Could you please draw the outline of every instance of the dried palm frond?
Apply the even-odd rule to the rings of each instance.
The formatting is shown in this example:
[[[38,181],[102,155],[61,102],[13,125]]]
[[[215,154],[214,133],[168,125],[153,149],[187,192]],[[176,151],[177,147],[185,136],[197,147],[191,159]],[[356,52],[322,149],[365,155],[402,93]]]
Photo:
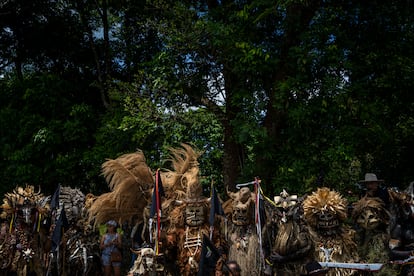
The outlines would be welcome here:
[[[128,221],[135,217],[142,217],[143,210],[148,204],[151,196],[151,192],[153,185],[153,176],[151,171],[147,164],[143,152],[140,150],[134,153],[125,154],[115,159],[110,159],[102,164],[102,174],[105,178],[111,191],[96,198],[92,203],[88,211],[89,221],[93,221],[95,225],[105,223],[108,219],[113,219],[119,222]]]
[[[199,185],[198,181],[199,167],[198,158],[203,154],[191,146],[187,144],[182,143],[180,148],[170,148],[170,157],[165,161],[170,161],[172,166],[173,170],[167,172],[168,176],[164,181],[169,190],[175,191],[179,190],[183,191],[187,191],[188,185]]]
[[[128,184],[132,183],[133,184],[138,183],[142,185],[152,185],[153,181],[152,173],[149,167],[147,166],[145,157],[142,151],[140,150],[134,153],[125,154],[121,156],[116,159],[109,159],[102,164],[102,173],[111,190],[116,190],[120,186],[124,186],[126,182]]]
[[[201,155],[201,152],[200,152],[188,144],[182,143],[180,148],[172,148],[170,149],[171,155],[170,161],[172,161],[172,166],[175,172],[179,174],[182,174],[187,171],[191,168],[199,166],[198,159]]]

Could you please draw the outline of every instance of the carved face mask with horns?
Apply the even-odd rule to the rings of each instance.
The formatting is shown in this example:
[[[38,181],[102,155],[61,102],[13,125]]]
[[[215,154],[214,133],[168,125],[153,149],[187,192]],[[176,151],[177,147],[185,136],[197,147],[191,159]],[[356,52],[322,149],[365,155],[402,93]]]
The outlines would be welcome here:
[[[245,225],[249,225],[254,223],[254,195],[248,187],[243,187],[237,192],[227,192],[229,197],[233,199],[232,208],[233,209],[232,214],[232,224],[240,226]]]

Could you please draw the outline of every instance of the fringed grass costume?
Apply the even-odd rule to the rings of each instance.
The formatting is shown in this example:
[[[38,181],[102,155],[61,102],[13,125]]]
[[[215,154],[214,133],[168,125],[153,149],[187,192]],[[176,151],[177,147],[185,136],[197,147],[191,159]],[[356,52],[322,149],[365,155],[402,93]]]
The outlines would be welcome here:
[[[389,260],[390,254],[389,243],[390,237],[388,229],[388,226],[390,218],[390,214],[386,208],[384,202],[378,198],[363,197],[353,204],[352,220],[357,226],[356,238],[359,256],[362,262],[369,263],[380,263],[387,264]],[[396,272],[386,265],[375,275],[381,276],[394,275]]]
[[[299,198],[295,195],[289,195],[284,189],[280,196],[275,196],[274,201],[266,203],[268,215],[267,222],[264,233],[264,240],[267,241],[268,261],[273,272],[272,275],[287,275],[296,276],[305,273],[305,265],[313,256],[313,244],[306,224],[303,217],[303,211],[302,204],[303,198]]]
[[[168,241],[168,250],[177,254],[176,262],[180,275],[196,275],[199,269],[199,264],[201,255],[203,235],[210,236],[210,227],[207,216],[210,207],[209,206],[210,199],[203,197],[202,192],[202,187],[199,181],[199,164],[197,160],[201,154],[188,145],[182,143],[182,148],[172,149],[172,155],[171,159],[174,170],[168,172],[163,181],[167,183],[168,188],[167,197],[175,198],[175,205],[169,214],[170,224],[167,231]],[[212,236],[212,241],[215,246],[221,249],[225,243],[224,237],[220,234],[220,228],[216,227]]]
[[[347,217],[347,200],[337,192],[326,187],[319,188],[305,199],[303,203],[304,215],[309,227],[315,250],[315,260],[325,262],[325,261],[334,262],[345,262],[352,263],[359,262],[358,251],[355,241],[355,231],[348,226],[344,222]],[[331,268],[327,275],[334,276],[355,275],[353,270],[340,268]],[[329,255],[329,260],[325,259]]]
[[[414,182],[411,182],[407,188],[403,191],[389,190],[391,202],[390,211],[391,215],[390,224],[390,231],[391,237],[390,241],[391,257],[395,264],[393,268],[399,271],[401,275],[414,275],[414,260],[413,256],[414,248]]]
[[[230,199],[224,203],[224,210],[227,217],[229,218],[227,239],[229,248],[228,257],[229,260],[236,261],[240,266],[242,273],[248,273],[251,275],[260,275],[263,263],[261,259],[260,245],[257,232],[254,216],[255,196],[248,187],[244,187],[236,192],[228,192]]]

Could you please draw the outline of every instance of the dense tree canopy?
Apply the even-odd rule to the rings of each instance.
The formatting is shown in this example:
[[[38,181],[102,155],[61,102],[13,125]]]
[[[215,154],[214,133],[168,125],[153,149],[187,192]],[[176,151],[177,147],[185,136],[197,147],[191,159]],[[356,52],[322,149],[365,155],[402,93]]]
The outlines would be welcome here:
[[[27,2],[11,0],[0,5],[0,73],[1,194],[23,183],[42,186],[49,193],[59,184],[82,188],[86,192],[100,193],[108,189],[100,174],[100,166],[106,159],[139,149],[143,150],[151,168],[167,166],[164,162],[169,148],[183,142],[191,142],[206,153],[200,159],[204,184],[214,181],[221,191],[226,187],[233,190],[236,183],[260,177],[266,192],[276,194],[284,188],[303,193],[323,184],[344,191],[357,189],[355,184],[368,171],[376,173],[391,186],[406,187],[414,178],[411,167],[414,157],[414,94],[410,92],[414,83],[414,35],[413,4],[409,1],[302,1],[298,0],[202,1],[59,1],[39,0]]]

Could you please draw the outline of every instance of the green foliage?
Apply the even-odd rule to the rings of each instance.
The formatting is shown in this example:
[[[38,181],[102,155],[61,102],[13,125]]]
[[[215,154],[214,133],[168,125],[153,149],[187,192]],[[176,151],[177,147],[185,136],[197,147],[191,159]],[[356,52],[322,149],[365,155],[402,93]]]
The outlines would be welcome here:
[[[23,183],[42,185],[46,191],[53,191],[57,183],[80,187],[86,192],[102,193],[108,189],[100,174],[100,167],[107,158],[115,158],[122,154],[142,149],[151,168],[164,167],[169,148],[189,141],[205,152],[200,162],[205,188],[214,180],[220,191],[235,181],[249,181],[256,176],[262,178],[265,192],[277,194],[283,187],[295,192],[310,192],[317,186],[326,185],[344,192],[355,190],[355,182],[367,171],[375,172],[390,185],[404,187],[413,179],[414,94],[410,92],[414,83],[412,6],[404,2],[330,2],[254,0],[250,1],[121,1],[84,3],[32,1],[27,7],[16,1],[9,1],[1,7],[5,15],[0,33],[0,53],[1,65],[5,72],[0,81],[1,180],[0,193]]]
[[[163,167],[169,165],[163,163],[169,153],[168,150],[171,147],[176,147],[183,143],[190,143],[200,150],[204,152],[200,161],[201,165],[201,174],[207,177],[204,183],[209,184],[211,179],[218,180],[222,178],[220,171],[222,152],[222,127],[215,115],[203,108],[198,108],[171,106],[168,105],[170,99],[160,98],[154,98],[151,100],[145,97],[132,97],[128,91],[131,91],[130,86],[126,85],[120,85],[118,92],[122,99],[124,110],[121,120],[118,125],[118,130],[124,131],[130,133],[130,141],[139,148],[143,150],[148,159],[147,161],[151,168]]]
[[[10,95],[6,104],[1,106],[2,130],[2,161],[2,177],[5,181],[7,189],[24,183],[44,186],[46,191],[53,191],[58,182],[64,185],[73,185],[73,183],[81,183],[80,179],[84,178],[79,165],[82,160],[82,152],[90,146],[97,120],[94,115],[94,108],[84,103],[76,103],[71,97],[71,90],[75,88],[69,83],[61,80],[57,77],[52,75],[32,75],[22,82],[9,80],[2,80],[2,93]]]

